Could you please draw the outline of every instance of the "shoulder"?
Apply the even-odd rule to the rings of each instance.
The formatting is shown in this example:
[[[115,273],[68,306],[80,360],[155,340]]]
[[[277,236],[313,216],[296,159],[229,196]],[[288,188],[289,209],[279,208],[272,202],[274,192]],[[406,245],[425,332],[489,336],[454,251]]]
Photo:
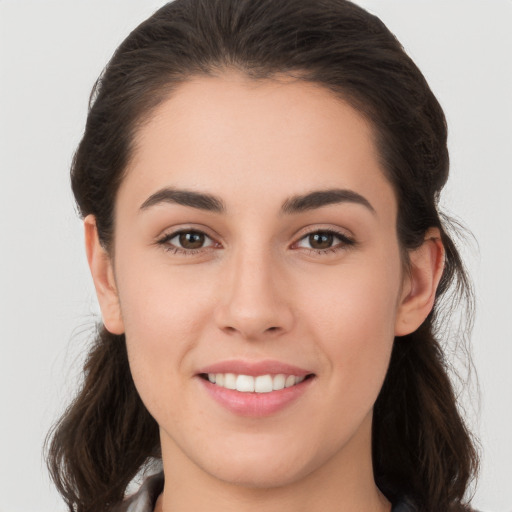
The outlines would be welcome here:
[[[112,512],[153,512],[156,501],[163,489],[164,480],[163,471],[147,478],[136,493],[129,497],[113,509]]]

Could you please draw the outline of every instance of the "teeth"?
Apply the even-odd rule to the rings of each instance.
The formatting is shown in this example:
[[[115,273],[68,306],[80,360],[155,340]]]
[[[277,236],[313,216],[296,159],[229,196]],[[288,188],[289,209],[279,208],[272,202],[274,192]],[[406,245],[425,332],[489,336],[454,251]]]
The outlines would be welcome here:
[[[255,380],[254,391],[260,393],[267,393],[273,391],[273,380],[271,376],[269,375],[262,375],[264,376],[259,376],[254,379]]]
[[[226,373],[224,379],[224,387],[228,389],[236,389],[237,387],[237,378],[234,374],[230,373]]]
[[[269,374],[257,376],[238,375],[231,373],[219,373],[215,374],[208,374],[208,380],[212,383],[225,388],[242,392],[246,392],[267,393],[284,389],[293,386],[302,382],[306,378],[303,376],[299,376],[279,374],[273,376]]]
[[[285,386],[286,376],[282,374],[279,374],[274,376],[273,381],[273,390],[280,390],[284,388]]]
[[[238,375],[236,379],[236,387],[237,391],[244,392],[254,392],[255,385],[255,381],[254,377],[250,376],[242,375]]]
[[[296,377],[292,375],[290,375],[286,378],[285,385],[286,388],[295,385],[296,381],[295,382]]]

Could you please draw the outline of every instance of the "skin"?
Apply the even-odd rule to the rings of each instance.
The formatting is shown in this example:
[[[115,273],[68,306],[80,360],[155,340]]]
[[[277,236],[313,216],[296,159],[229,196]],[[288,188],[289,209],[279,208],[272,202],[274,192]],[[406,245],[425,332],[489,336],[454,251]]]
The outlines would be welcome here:
[[[263,511],[390,511],[390,504],[374,484],[371,456],[371,430],[373,406],[386,374],[394,338],[416,330],[431,310],[443,263],[443,249],[436,230],[427,232],[423,246],[409,254],[410,267],[405,270],[396,233],[397,205],[393,189],[383,174],[374,146],[371,127],[354,109],[321,87],[285,78],[255,82],[233,72],[214,77],[197,77],[183,85],[161,104],[137,135],[134,155],[116,198],[114,255],[108,255],[98,243],[94,217],[85,218],[87,253],[106,327],[113,333],[125,333],[132,375],[142,399],[160,427],[166,485],[156,510]],[[261,419],[236,415],[213,401],[196,375],[200,367],[231,359],[254,361],[273,359],[305,368],[315,375],[306,392],[285,409]],[[291,197],[328,189],[348,189],[365,198],[371,206],[344,201],[296,213],[282,213],[282,205]],[[165,187],[212,194],[224,202],[224,214],[163,201],[140,209],[150,196]],[[192,228],[206,233],[205,245],[194,252],[176,253],[177,239],[165,235]],[[329,248],[313,250],[309,233],[333,230],[355,242],[333,237]]]

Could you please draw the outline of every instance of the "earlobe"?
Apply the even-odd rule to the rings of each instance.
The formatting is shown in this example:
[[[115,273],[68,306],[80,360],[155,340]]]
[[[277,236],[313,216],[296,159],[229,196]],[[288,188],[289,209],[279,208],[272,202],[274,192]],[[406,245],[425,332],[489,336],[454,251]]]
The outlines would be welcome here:
[[[425,235],[423,244],[418,248],[409,252],[409,269],[405,278],[395,324],[395,336],[402,336],[412,333],[421,325],[433,308],[436,293],[444,268],[444,259],[445,253],[438,228],[430,228]]]
[[[85,238],[86,252],[90,270],[94,283],[102,315],[104,325],[108,331],[114,334],[124,334],[124,325],[122,319],[117,289],[115,281],[113,267],[111,258],[107,252],[102,246],[99,241],[95,217],[89,214],[84,220]]]

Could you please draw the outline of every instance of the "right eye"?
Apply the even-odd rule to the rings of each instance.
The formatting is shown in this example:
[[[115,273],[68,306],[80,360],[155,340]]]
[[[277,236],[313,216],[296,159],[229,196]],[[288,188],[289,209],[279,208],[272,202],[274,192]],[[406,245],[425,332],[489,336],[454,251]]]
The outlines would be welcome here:
[[[157,242],[161,245],[166,246],[166,249],[175,253],[186,254],[194,254],[202,249],[214,247],[218,244],[202,231],[188,229],[190,230],[182,230],[168,234]]]

